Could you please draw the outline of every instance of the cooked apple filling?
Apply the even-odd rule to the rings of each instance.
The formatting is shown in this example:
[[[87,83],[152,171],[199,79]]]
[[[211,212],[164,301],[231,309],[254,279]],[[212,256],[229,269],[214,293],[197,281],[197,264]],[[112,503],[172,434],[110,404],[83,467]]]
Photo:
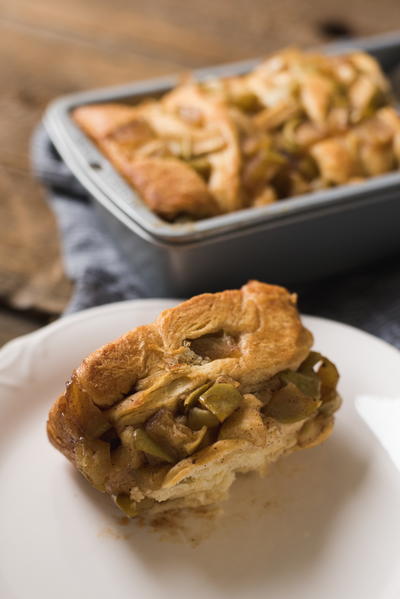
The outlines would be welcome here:
[[[85,444],[78,445],[76,458],[78,468],[96,487],[112,494],[117,505],[131,518],[155,503],[159,491],[152,490],[152,480],[170,480],[174,472],[173,466],[183,461],[187,467],[202,459],[202,451],[206,448],[218,450],[218,442],[229,439],[246,441],[261,449],[268,446],[268,428],[283,425],[296,425],[289,430],[297,432],[297,444],[301,447],[309,446],[320,440],[321,432],[331,426],[330,418],[340,406],[341,401],[336,389],[339,376],[335,365],[319,353],[311,352],[297,371],[285,370],[250,392],[243,392],[239,383],[223,375],[215,381],[209,381],[185,394],[176,401],[174,409],[162,407],[140,424],[136,421],[133,402],[132,420],[135,424],[130,424],[129,410],[119,419],[124,402],[105,412],[110,427],[84,449]],[[189,468],[180,482],[191,476]],[[125,475],[120,476],[122,467]]]

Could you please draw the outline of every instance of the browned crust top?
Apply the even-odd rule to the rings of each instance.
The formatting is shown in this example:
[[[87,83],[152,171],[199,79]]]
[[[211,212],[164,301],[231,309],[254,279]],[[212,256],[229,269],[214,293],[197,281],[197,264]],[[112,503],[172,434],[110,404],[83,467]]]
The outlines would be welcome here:
[[[70,459],[74,462],[74,447],[81,438],[95,438],[99,430],[112,424],[118,427],[129,415],[129,424],[141,424],[162,406],[173,407],[181,396],[209,380],[214,380],[223,375],[231,377],[239,382],[244,393],[255,391],[259,384],[285,369],[296,369],[307,355],[312,344],[312,336],[301,323],[296,306],[296,297],[281,287],[251,281],[240,289],[200,295],[161,313],[154,323],[136,328],[89,355],[74,372],[63,395],[53,405],[48,418],[48,432],[51,442]],[[217,345],[217,354],[211,359],[204,355],[204,343],[211,343],[223,332],[232,342],[228,353]]]

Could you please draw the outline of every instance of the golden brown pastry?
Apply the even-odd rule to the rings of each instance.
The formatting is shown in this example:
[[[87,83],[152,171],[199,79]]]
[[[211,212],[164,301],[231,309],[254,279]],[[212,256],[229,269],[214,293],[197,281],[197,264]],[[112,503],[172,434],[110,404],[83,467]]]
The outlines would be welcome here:
[[[73,111],[76,122],[98,145],[153,211],[166,220],[197,219],[233,211],[252,206],[262,206],[285,198],[344,183],[352,183],[399,168],[400,161],[399,144],[400,118],[392,106],[393,102],[389,84],[375,59],[359,50],[339,57],[304,52],[290,48],[271,56],[247,75],[201,82],[187,81],[158,100],[147,100],[136,106],[109,104],[83,106]]]
[[[197,296],[161,314],[153,324],[136,328],[88,356],[73,374],[64,393],[54,404],[49,414],[48,433],[50,440],[96,488],[111,495],[119,507],[130,516],[212,504],[224,498],[237,473],[263,470],[281,456],[300,448],[316,445],[328,437],[333,427],[333,413],[341,404],[336,389],[338,374],[333,364],[319,354],[310,351],[313,336],[301,323],[296,307],[296,297],[283,288],[252,281],[240,289]]]
[[[144,119],[141,108],[108,104],[81,107],[74,111],[74,118],[91,138],[92,137],[125,177],[136,189],[151,209],[165,219],[170,221],[186,215],[197,219],[215,214],[219,211],[215,200],[202,177],[183,161],[178,159],[171,153],[167,156],[162,150],[162,143],[157,137],[149,121]],[[153,109],[149,106],[148,113]]]

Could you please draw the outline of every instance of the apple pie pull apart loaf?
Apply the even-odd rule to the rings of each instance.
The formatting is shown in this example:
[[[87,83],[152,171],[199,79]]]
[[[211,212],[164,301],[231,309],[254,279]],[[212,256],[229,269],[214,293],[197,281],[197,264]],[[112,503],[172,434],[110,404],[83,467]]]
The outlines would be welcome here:
[[[115,502],[128,516],[209,505],[224,499],[237,474],[252,471],[264,472],[267,466],[283,455],[299,449],[319,444],[329,436],[340,401],[336,388],[339,375],[334,364],[322,355],[311,350],[313,336],[301,323],[296,306],[296,297],[283,288],[252,281],[240,289],[196,296],[174,308],[162,312],[154,323],[137,328],[89,355],[72,375],[65,392],[53,405],[48,418],[48,434],[51,441],[97,489],[112,496]]]
[[[186,81],[159,99],[147,99],[136,105],[112,103],[81,106],[74,111],[74,120],[97,145],[138,193],[151,210],[167,221],[182,219],[199,219],[248,207],[266,205],[281,199],[345,183],[353,183],[399,168],[400,158],[400,118],[394,107],[389,84],[375,59],[359,51],[337,57],[288,49],[272,56],[246,75],[197,82]]]

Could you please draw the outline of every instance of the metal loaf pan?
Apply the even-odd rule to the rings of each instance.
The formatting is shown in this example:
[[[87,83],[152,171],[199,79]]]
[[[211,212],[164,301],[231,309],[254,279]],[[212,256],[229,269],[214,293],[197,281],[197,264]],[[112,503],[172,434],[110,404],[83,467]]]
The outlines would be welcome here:
[[[248,209],[191,223],[179,224],[166,223],[153,214],[107,159],[75,124],[71,117],[71,111],[80,105],[113,101],[135,103],[146,97],[162,95],[178,83],[178,77],[169,77],[63,96],[50,104],[45,115],[46,128],[57,150],[76,177],[97,201],[96,205],[116,244],[135,270],[141,270],[145,294],[151,296],[183,296],[240,285],[251,277],[285,284],[294,284],[338,272],[391,253],[400,248],[400,171],[380,176],[356,185],[347,185],[280,201],[274,205]],[[322,50],[329,53],[341,53],[358,47],[375,55],[388,75],[400,64],[400,33],[324,46]],[[260,61],[253,60],[194,71],[197,79],[245,73]]]

